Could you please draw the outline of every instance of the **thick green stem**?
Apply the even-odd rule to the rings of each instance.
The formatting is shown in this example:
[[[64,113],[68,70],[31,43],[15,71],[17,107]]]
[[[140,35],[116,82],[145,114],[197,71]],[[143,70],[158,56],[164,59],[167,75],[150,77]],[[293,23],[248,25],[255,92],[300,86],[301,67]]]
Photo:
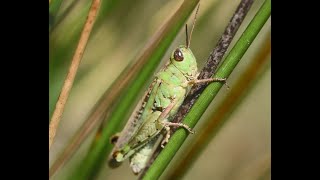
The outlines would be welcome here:
[[[244,32],[228,55],[223,63],[217,72],[214,77],[229,77],[233,70],[236,66],[257,35],[269,17],[271,12],[271,0],[266,0]],[[169,142],[151,166],[146,174],[143,179],[158,179],[161,175],[183,143],[188,135],[187,131],[183,129],[178,129],[174,135],[171,138]],[[199,98],[185,118],[183,122],[191,127],[194,127],[200,118],[219,91],[224,84],[218,83],[212,83],[205,89]]]
[[[244,72],[238,77],[236,82],[232,86],[226,97],[215,107],[215,111],[210,112],[210,117],[207,118],[205,125],[201,127],[201,131],[197,131],[197,137],[192,140],[192,142],[188,148],[187,152],[183,154],[183,158],[179,159],[177,164],[175,162],[173,169],[170,169],[170,174],[165,175],[167,179],[183,179],[183,177],[190,169],[201,154],[207,147],[212,141],[223,126],[231,118],[229,118],[236,109],[241,106],[241,104],[246,97],[254,88],[270,68],[270,60],[269,56],[271,51],[270,34],[269,30],[268,36],[261,45],[262,45],[257,54],[257,55],[246,68]]]

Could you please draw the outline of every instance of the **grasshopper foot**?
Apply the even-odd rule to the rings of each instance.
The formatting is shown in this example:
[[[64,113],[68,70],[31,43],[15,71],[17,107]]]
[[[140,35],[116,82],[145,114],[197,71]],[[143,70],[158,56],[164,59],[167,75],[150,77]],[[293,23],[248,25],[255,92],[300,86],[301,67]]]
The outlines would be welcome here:
[[[161,143],[161,147],[164,148],[164,144],[168,143],[169,140],[171,136],[170,131],[170,126],[178,127],[182,127],[186,129],[186,131],[187,129],[189,133],[193,134],[195,133],[188,125],[181,123],[165,122],[163,122],[164,127],[166,131],[167,132],[165,137],[164,139]]]

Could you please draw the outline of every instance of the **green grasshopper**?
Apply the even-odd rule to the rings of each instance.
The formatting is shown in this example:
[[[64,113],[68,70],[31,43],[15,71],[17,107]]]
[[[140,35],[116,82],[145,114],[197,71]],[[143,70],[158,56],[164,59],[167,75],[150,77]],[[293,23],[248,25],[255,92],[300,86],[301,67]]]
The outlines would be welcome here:
[[[170,127],[174,126],[179,127],[183,127],[191,133],[194,133],[186,124],[180,123],[175,123],[171,122],[174,116],[183,102],[187,94],[193,85],[198,83],[213,82],[225,82],[226,78],[214,78],[198,80],[198,72],[196,59],[190,48],[191,35],[193,30],[200,4],[199,3],[195,16],[189,39],[188,36],[188,30],[186,24],[186,45],[181,45],[173,51],[170,57],[170,61],[156,74],[154,80],[141,100],[136,107],[133,113],[129,119],[120,136],[114,136],[115,146],[111,154],[109,164],[114,167],[117,162],[119,163],[129,158],[131,168],[136,175],[147,165],[148,160],[152,154],[153,150],[159,143],[159,136],[163,134],[164,138],[161,143],[161,147],[163,148],[165,143],[167,143],[170,137]]]

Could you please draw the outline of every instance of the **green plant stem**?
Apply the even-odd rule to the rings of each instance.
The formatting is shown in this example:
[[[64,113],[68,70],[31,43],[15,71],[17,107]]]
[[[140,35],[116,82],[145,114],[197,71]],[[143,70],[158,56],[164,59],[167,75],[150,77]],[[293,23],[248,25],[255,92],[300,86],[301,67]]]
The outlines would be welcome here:
[[[241,24],[245,18],[254,0],[241,0],[237,8],[224,31],[217,44],[213,50],[210,54],[205,67],[201,71],[197,79],[205,79],[209,78],[213,75],[221,61],[231,43]],[[208,84],[198,84],[193,86],[190,91],[186,98],[185,98],[183,103],[180,107],[172,122],[178,123],[182,122],[184,117],[190,110],[195,101],[196,101],[207,85]],[[146,167],[140,175],[139,178],[141,179],[144,175],[152,163],[157,157],[162,150],[163,149],[159,146],[153,154]],[[172,127],[171,132],[172,134],[176,131],[177,127]]]
[[[232,113],[237,109],[242,101],[246,97],[261,78],[267,71],[270,67],[270,58],[268,58],[271,50],[270,35],[268,35],[257,55],[247,67],[245,71],[241,74],[234,85],[233,85],[231,90],[221,103],[215,107],[216,111],[212,112],[205,125],[201,128],[201,132],[197,133],[197,137],[193,140],[190,146],[188,146],[189,150],[183,154],[183,158],[179,159],[179,162],[174,164],[174,169],[170,169],[170,173],[165,177],[168,179],[181,179],[192,166],[193,164],[198,158],[218,132],[223,125],[229,118]]]
[[[271,12],[271,0],[266,0],[244,32],[228,55],[214,77],[229,77],[229,76],[240,60],[255,38],[269,17]],[[178,129],[175,133],[171,138],[169,142],[159,155],[150,168],[147,172],[143,179],[158,179],[161,175],[183,143],[188,136],[188,132],[183,129]],[[185,118],[183,122],[193,128],[213,99],[217,94],[222,87],[222,83],[211,83],[203,92],[199,98]]]

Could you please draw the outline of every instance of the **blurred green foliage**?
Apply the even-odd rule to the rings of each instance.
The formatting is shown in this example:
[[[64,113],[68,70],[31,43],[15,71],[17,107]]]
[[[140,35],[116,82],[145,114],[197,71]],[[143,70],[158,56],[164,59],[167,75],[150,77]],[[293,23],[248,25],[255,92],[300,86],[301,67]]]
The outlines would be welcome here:
[[[178,8],[183,0],[177,1],[164,0],[156,1],[141,0],[135,1],[121,1],[103,0],[100,12],[89,40],[64,112],[60,126],[57,132],[56,141],[51,148],[49,165],[51,165],[76,131],[84,121],[99,98],[145,45],[157,30]],[[205,178],[223,179],[232,173],[236,174],[242,172],[240,167],[245,166],[271,152],[270,150],[270,73],[266,73],[255,89],[237,111],[208,148],[185,177],[185,179]],[[49,118],[52,113],[66,74],[91,2],[87,0],[64,0],[61,4],[49,25],[49,89]],[[215,45],[240,1],[228,0],[223,1],[219,0],[201,0],[201,4],[197,22],[192,39],[191,47],[199,63],[199,69],[203,66],[211,50]],[[250,63],[250,59],[254,57],[260,42],[269,31],[271,26],[269,20],[249,49],[238,66],[230,77],[228,81],[232,89],[232,83],[239,73]],[[81,161],[86,154],[93,138],[94,132],[83,144],[72,160],[60,171],[52,179],[65,179]],[[110,170],[106,164],[97,179],[130,179],[135,178],[126,162],[119,169]],[[177,46],[185,43],[184,27],[182,28],[164,56],[161,64],[165,63],[172,50]],[[263,2],[262,0],[256,0],[234,40],[236,40]],[[226,91],[222,91],[211,105],[208,111],[225,96]],[[186,143],[182,148],[188,148]],[[192,18],[187,23],[191,24]],[[205,113],[204,118],[209,114]],[[176,156],[173,160],[178,160]]]

